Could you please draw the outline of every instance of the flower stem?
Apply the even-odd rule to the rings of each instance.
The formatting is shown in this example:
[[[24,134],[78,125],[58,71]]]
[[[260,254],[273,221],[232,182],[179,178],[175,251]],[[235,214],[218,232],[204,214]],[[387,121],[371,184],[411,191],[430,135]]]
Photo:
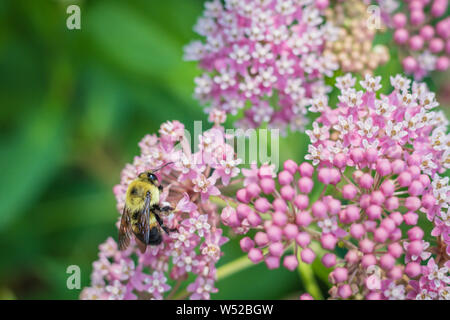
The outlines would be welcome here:
[[[222,280],[227,277],[233,274],[243,270],[249,267],[254,265],[254,263],[249,259],[247,255],[245,255],[232,261],[222,266],[217,269],[217,280]]]
[[[305,287],[306,291],[314,297],[314,299],[321,300],[323,299],[320,289],[314,276],[312,265],[300,262],[301,261],[301,257],[300,256],[301,250],[297,250],[297,256],[299,263],[298,267],[297,268],[298,273]]]

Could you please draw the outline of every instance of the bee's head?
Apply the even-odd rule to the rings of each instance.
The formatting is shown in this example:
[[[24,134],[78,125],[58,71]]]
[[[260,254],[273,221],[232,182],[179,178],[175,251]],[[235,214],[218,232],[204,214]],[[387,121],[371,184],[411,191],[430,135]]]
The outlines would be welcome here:
[[[158,185],[159,183],[158,179],[154,173],[152,172],[154,171],[148,170],[150,171],[146,171],[139,174],[138,178],[142,181],[149,182],[155,185]]]

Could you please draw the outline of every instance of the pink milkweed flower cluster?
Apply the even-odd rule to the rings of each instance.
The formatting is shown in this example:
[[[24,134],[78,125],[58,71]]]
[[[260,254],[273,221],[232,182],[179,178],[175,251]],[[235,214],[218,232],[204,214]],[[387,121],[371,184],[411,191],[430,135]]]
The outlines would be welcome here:
[[[270,166],[254,167],[246,172],[245,187],[237,192],[238,204],[236,208],[226,207],[221,214],[222,221],[238,233],[247,234],[254,229],[254,236],[244,236],[239,243],[252,262],[257,263],[264,261],[269,269],[279,268],[281,264],[289,270],[294,270],[302,263],[311,264],[318,258],[326,268],[333,268],[328,277],[332,286],[329,292],[332,299],[420,299],[426,289],[430,297],[447,299],[450,286],[448,252],[448,244],[440,241],[444,238],[439,235],[433,249],[424,238],[424,232],[417,224],[423,210],[441,209],[444,205],[437,205],[429,189],[430,181],[429,176],[417,173],[417,164],[397,161],[381,161],[377,167],[366,166],[350,174],[352,168],[342,167],[323,167],[317,170],[307,161],[299,165],[291,160],[284,162],[284,169],[276,176]],[[346,249],[346,256],[340,257],[335,253],[338,246]],[[410,182],[405,192],[404,182],[409,176]],[[311,299],[310,294],[302,295],[299,299]],[[318,180],[318,184],[314,184],[314,178]],[[433,252],[436,257],[430,258]]]
[[[404,70],[409,74],[413,74],[415,79],[419,80],[434,70],[441,71],[447,70],[450,64],[450,18],[446,15],[448,4],[448,0],[411,0],[406,2],[403,9],[397,10],[395,14],[385,14],[384,17],[387,21],[394,31],[394,40],[401,48],[405,53],[402,62]],[[380,9],[384,10],[382,4]]]
[[[318,98],[311,107],[322,113],[307,133],[311,139],[307,159],[319,166],[318,170],[306,162],[299,165],[290,159],[284,163],[284,170],[276,175],[270,165],[243,170],[245,187],[236,193],[239,203],[236,208],[226,207],[221,214],[222,221],[238,233],[246,234],[251,230],[257,231],[253,237],[244,237],[240,242],[242,250],[248,253],[249,259],[256,263],[264,261],[269,269],[278,268],[281,264],[289,270],[295,269],[299,263],[310,263],[319,258],[325,267],[334,269],[330,274],[330,282],[334,285],[330,290],[331,298],[401,299],[421,297],[426,289],[432,297],[448,297],[449,283],[449,236],[448,209],[450,190],[447,179],[439,176],[448,166],[448,149],[447,121],[442,113],[431,111],[437,104],[433,95],[423,84],[413,83],[411,92],[410,80],[397,76],[390,79],[394,89],[391,94],[377,96],[381,79],[368,76],[360,83],[365,91],[357,91],[354,87],[356,80],[348,75],[337,79],[337,86],[341,91],[337,108],[331,110],[325,97]],[[434,227],[431,233],[433,240],[431,246],[418,224],[419,218],[429,220]],[[348,250],[343,258],[338,257],[335,250],[340,245]],[[320,183],[315,185],[314,176]]]
[[[219,218],[215,204],[209,200],[211,196],[220,196],[222,186],[228,185],[231,179],[239,174],[238,166],[240,162],[236,157],[232,146],[227,143],[224,128],[219,125],[224,117],[216,114],[218,121],[212,128],[199,135],[198,151],[192,152],[190,142],[182,124],[177,121],[167,122],[161,125],[158,135],[146,135],[140,143],[141,154],[134,159],[133,164],[128,164],[122,172],[120,184],[114,187],[118,210],[121,214],[125,203],[126,191],[130,182],[136,178],[139,173],[173,162],[156,173],[164,189],[161,198],[161,204],[173,206],[174,212],[162,217],[166,226],[177,230],[167,235],[163,234],[164,240],[159,246],[148,246],[144,255],[138,249],[133,239],[129,248],[119,252],[116,241],[110,238],[100,246],[99,259],[94,263],[91,278],[91,286],[84,289],[81,295],[82,299],[160,299],[173,297],[177,289],[187,281],[189,275],[195,274],[193,282],[189,283],[186,289],[192,299],[209,299],[211,293],[218,292],[214,285],[216,278],[216,265],[222,254],[221,247],[228,239],[222,235],[222,229],[218,227]],[[176,281],[173,287],[169,285],[169,278]]]
[[[199,65],[205,72],[195,79],[195,97],[211,107],[206,110],[219,109],[235,116],[243,108],[244,117],[238,121],[238,126],[245,128],[254,128],[266,123],[285,132],[289,126],[292,131],[303,130],[306,121],[305,116],[308,99],[316,94],[327,93],[329,89],[323,82],[324,75],[331,76],[337,65],[331,57],[323,54],[324,44],[336,38],[336,30],[328,23],[324,22],[322,12],[312,0],[225,0],[224,4],[219,0],[205,2],[205,11],[193,29],[204,38],[204,42],[197,40],[190,43],[185,49],[185,60],[199,61]]]

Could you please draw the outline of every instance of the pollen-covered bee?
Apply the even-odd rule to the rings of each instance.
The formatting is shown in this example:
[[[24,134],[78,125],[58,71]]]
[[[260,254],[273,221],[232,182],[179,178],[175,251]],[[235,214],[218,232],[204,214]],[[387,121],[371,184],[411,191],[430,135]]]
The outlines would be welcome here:
[[[173,208],[166,206],[161,208],[159,204],[160,200],[160,194],[163,188],[154,173],[170,163],[168,163],[156,169],[140,173],[136,179],[130,183],[126,193],[126,198],[120,225],[118,240],[120,250],[125,250],[128,246],[133,233],[135,236],[137,245],[143,254],[146,250],[147,245],[159,245],[162,241],[162,230],[168,234],[173,230],[169,230],[164,224],[159,214],[170,212]]]

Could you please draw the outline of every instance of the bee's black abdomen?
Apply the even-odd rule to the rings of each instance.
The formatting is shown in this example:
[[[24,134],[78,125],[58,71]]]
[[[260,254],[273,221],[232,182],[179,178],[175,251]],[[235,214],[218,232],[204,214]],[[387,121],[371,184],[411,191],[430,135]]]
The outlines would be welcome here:
[[[151,245],[158,245],[163,241],[161,233],[157,227],[153,227],[152,229],[151,227],[148,244]]]

